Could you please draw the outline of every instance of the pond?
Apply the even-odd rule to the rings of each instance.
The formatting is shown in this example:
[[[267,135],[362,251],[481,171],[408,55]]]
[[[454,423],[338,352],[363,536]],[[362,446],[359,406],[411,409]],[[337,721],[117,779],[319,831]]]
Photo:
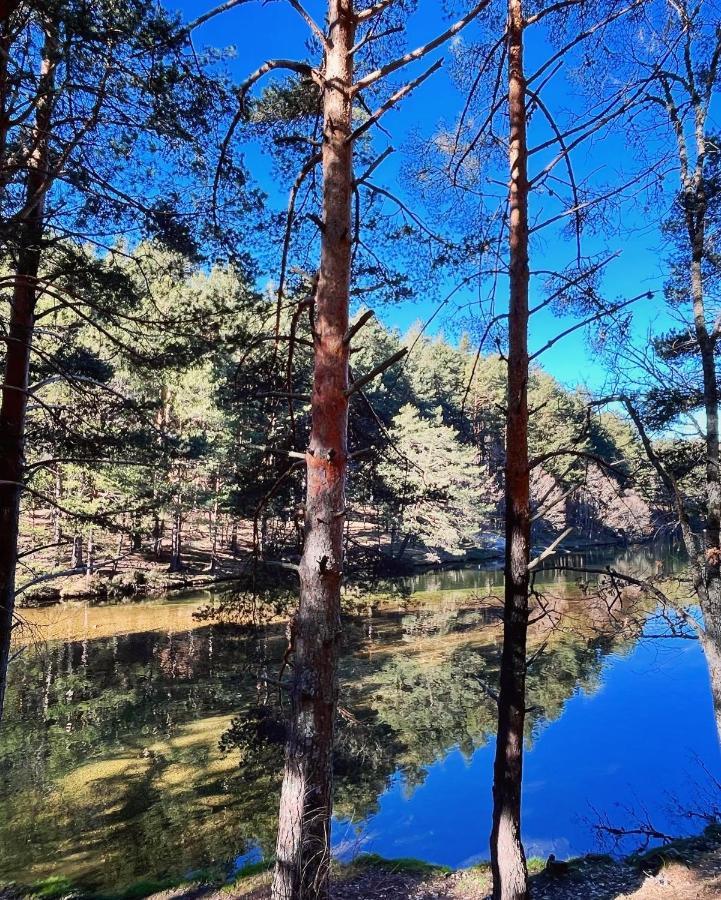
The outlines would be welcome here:
[[[192,614],[212,597],[204,594],[95,609],[81,606],[24,612],[33,627],[23,632],[26,647],[13,661],[0,747],[0,882],[32,883],[53,876],[65,876],[89,889],[111,891],[143,879],[183,875],[199,870],[230,871],[244,860],[272,852],[282,761],[282,710],[273,683],[285,650],[284,627],[272,624],[256,629],[199,620]],[[556,601],[554,626],[541,622],[530,630],[531,651],[538,652],[528,672],[529,708],[524,793],[524,838],[529,855],[575,855],[599,849],[597,824],[631,827],[646,818],[657,829],[676,834],[703,827],[683,814],[701,809],[721,772],[721,765],[704,660],[697,642],[665,635],[650,609],[613,611],[589,596],[574,569],[600,563],[669,572],[681,565],[673,552],[650,547],[620,552],[602,551],[564,558],[564,570],[539,573],[537,585]],[[337,855],[345,859],[362,850],[459,866],[488,857],[495,711],[485,687],[497,679],[500,650],[497,570],[475,568],[431,573],[401,583],[402,605],[347,618],[345,628],[333,841]]]

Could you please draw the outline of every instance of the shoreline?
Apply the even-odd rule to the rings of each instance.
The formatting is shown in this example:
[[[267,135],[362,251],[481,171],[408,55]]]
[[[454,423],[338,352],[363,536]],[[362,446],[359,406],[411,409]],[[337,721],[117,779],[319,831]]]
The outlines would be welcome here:
[[[721,824],[715,823],[696,836],[677,839],[643,852],[619,858],[601,854],[591,854],[563,861],[529,859],[530,886],[534,900],[575,900],[584,896],[607,900],[672,900],[713,900],[721,895]],[[333,900],[477,900],[488,900],[491,888],[490,863],[456,870],[415,859],[388,859],[372,854],[361,854],[349,863],[334,863],[331,891]],[[191,897],[195,900],[268,900],[272,861],[251,864],[232,874],[222,873],[221,868],[191,872],[185,877],[146,878],[114,891],[85,889],[59,874],[29,885],[0,884],[0,900],[59,900],[70,897],[74,900],[178,900]]]
[[[140,555],[136,565],[125,566],[121,571],[101,567],[89,575],[81,569],[76,573],[56,576],[58,584],[50,584],[51,578],[30,587],[18,595],[17,607],[23,609],[59,605],[66,602],[90,602],[98,605],[140,601],[168,594],[183,594],[241,581],[247,565],[247,556],[233,561],[233,568],[220,568],[215,572],[204,571],[208,566],[198,567],[188,566],[179,572],[169,572],[165,561],[151,561]],[[436,572],[451,571],[474,567],[501,570],[504,556],[501,551],[472,548],[460,558],[431,560],[415,555],[400,563],[385,556],[378,579],[402,579]],[[567,551],[573,553],[614,548],[641,547],[653,542],[649,539],[641,541],[575,541],[564,546]],[[346,583],[352,585],[363,578],[363,573],[351,571]],[[296,564],[289,559],[278,564],[292,569]]]

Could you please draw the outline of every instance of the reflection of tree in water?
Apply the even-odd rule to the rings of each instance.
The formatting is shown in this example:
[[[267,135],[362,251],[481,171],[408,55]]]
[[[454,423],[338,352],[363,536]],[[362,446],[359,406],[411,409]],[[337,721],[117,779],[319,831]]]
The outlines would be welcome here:
[[[187,632],[150,632],[100,640],[51,645],[43,652],[29,651],[12,666],[7,721],[0,740],[0,845],[7,848],[0,863],[0,881],[65,873],[96,887],[112,887],[151,875],[174,874],[228,860],[257,842],[264,851],[272,852],[282,760],[284,710],[275,683],[285,645],[282,628],[269,627],[254,632],[217,624]],[[468,757],[494,735],[496,710],[485,687],[497,684],[499,659],[497,614],[488,608],[446,607],[348,620],[345,653],[341,666],[342,689],[336,760],[336,811],[342,817],[371,815],[392,773],[401,768],[408,788],[423,782],[425,768],[457,745]],[[594,627],[538,635],[549,642],[529,670],[529,742],[543,723],[561,716],[564,703],[578,688],[595,691],[604,655],[617,644]]]
[[[282,652],[281,638],[239,635],[236,629],[214,626],[184,633],[152,632],[89,642],[52,645],[42,652],[29,651],[12,666],[7,718],[0,743],[0,845],[5,848],[0,863],[0,881],[51,874],[60,849],[67,858],[59,871],[83,877],[90,886],[119,884],[166,871],[180,872],[227,857],[258,835],[270,841],[274,819],[267,808],[274,775],[260,773],[252,780],[218,749],[219,740],[233,712],[244,711],[260,694],[254,674],[260,653]],[[245,826],[247,807],[264,808],[265,822],[256,817]]]

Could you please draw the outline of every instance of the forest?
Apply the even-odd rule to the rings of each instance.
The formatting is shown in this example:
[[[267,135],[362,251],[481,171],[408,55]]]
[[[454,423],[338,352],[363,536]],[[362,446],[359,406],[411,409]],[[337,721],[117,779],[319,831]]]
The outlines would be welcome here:
[[[716,84],[721,88],[721,4],[708,0],[307,0],[0,0],[0,898],[249,898],[256,900],[467,900],[721,898],[721,491],[719,409],[721,161]]]

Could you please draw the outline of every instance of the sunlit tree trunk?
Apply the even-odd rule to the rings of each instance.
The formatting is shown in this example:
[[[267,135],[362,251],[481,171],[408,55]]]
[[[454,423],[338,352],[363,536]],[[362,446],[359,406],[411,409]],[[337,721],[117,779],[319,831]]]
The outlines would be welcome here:
[[[697,180],[692,196],[685,197],[687,227],[691,249],[690,283],[695,334],[701,361],[706,432],[706,510],[704,556],[700,571],[702,583],[696,585],[704,620],[704,631],[701,642],[707,664],[713,699],[718,738],[721,744],[721,552],[720,543],[721,521],[721,479],[719,469],[719,397],[715,356],[716,344],[707,327],[703,275],[703,259],[705,252],[705,223],[707,208],[704,179],[702,175]],[[705,153],[705,134],[697,137],[700,153]],[[703,156],[696,171],[703,172]]]
[[[26,186],[26,213],[17,227],[16,264],[8,330],[5,339],[7,346],[0,409],[0,718],[2,714],[7,675],[13,619],[21,491],[24,468],[25,427],[37,286],[44,226],[44,203],[48,179],[48,144],[54,88],[54,42],[51,35],[46,35],[36,110],[34,134],[34,149],[29,159]]]
[[[693,115],[696,161],[692,168],[690,161],[690,145],[684,133],[682,115],[667,86],[667,111],[676,136],[681,178],[681,196],[689,255],[689,285],[694,334],[700,360],[705,418],[705,469],[706,511],[703,545],[699,547],[688,521],[682,522],[682,532],[692,566],[696,592],[704,619],[704,629],[701,639],[710,678],[718,736],[721,744],[721,485],[719,433],[719,397],[716,352],[719,335],[716,327],[710,328],[708,323],[704,279],[704,262],[708,252],[707,237],[708,206],[706,160],[708,140],[706,125],[711,94],[700,90],[689,74],[688,99]],[[685,34],[688,59],[692,60],[693,46],[691,37],[694,26],[687,5],[683,4],[678,8]],[[712,63],[713,76],[707,73],[712,85],[718,61]],[[717,48],[721,50],[721,39],[717,37]],[[683,500],[677,496],[677,505],[682,506]]]
[[[525,82],[523,64],[523,28],[521,0],[509,0],[508,39],[509,117],[510,136],[509,145],[510,177],[509,206],[510,297],[509,305],[508,387],[506,437],[505,496],[506,519],[504,632],[498,707],[498,726],[494,772],[491,848],[494,900],[520,900],[527,897],[527,867],[521,840],[521,794],[525,708],[526,646],[527,641],[530,533],[527,382],[529,366],[527,344],[529,271],[528,238],[527,118]]]
[[[328,10],[330,32],[324,67],[323,210],[320,269],[315,299],[314,370],[311,437],[307,455],[307,486],[304,548],[300,566],[300,603],[293,624],[294,655],[291,694],[292,707],[279,816],[277,858],[272,891],[273,900],[320,900],[328,897],[332,787],[332,756],[338,688],[337,659],[341,631],[340,610],[347,454],[348,389],[348,348],[343,339],[348,326],[351,242],[352,145],[350,141],[352,106],[352,49],[355,29],[352,0],[330,0]]]

